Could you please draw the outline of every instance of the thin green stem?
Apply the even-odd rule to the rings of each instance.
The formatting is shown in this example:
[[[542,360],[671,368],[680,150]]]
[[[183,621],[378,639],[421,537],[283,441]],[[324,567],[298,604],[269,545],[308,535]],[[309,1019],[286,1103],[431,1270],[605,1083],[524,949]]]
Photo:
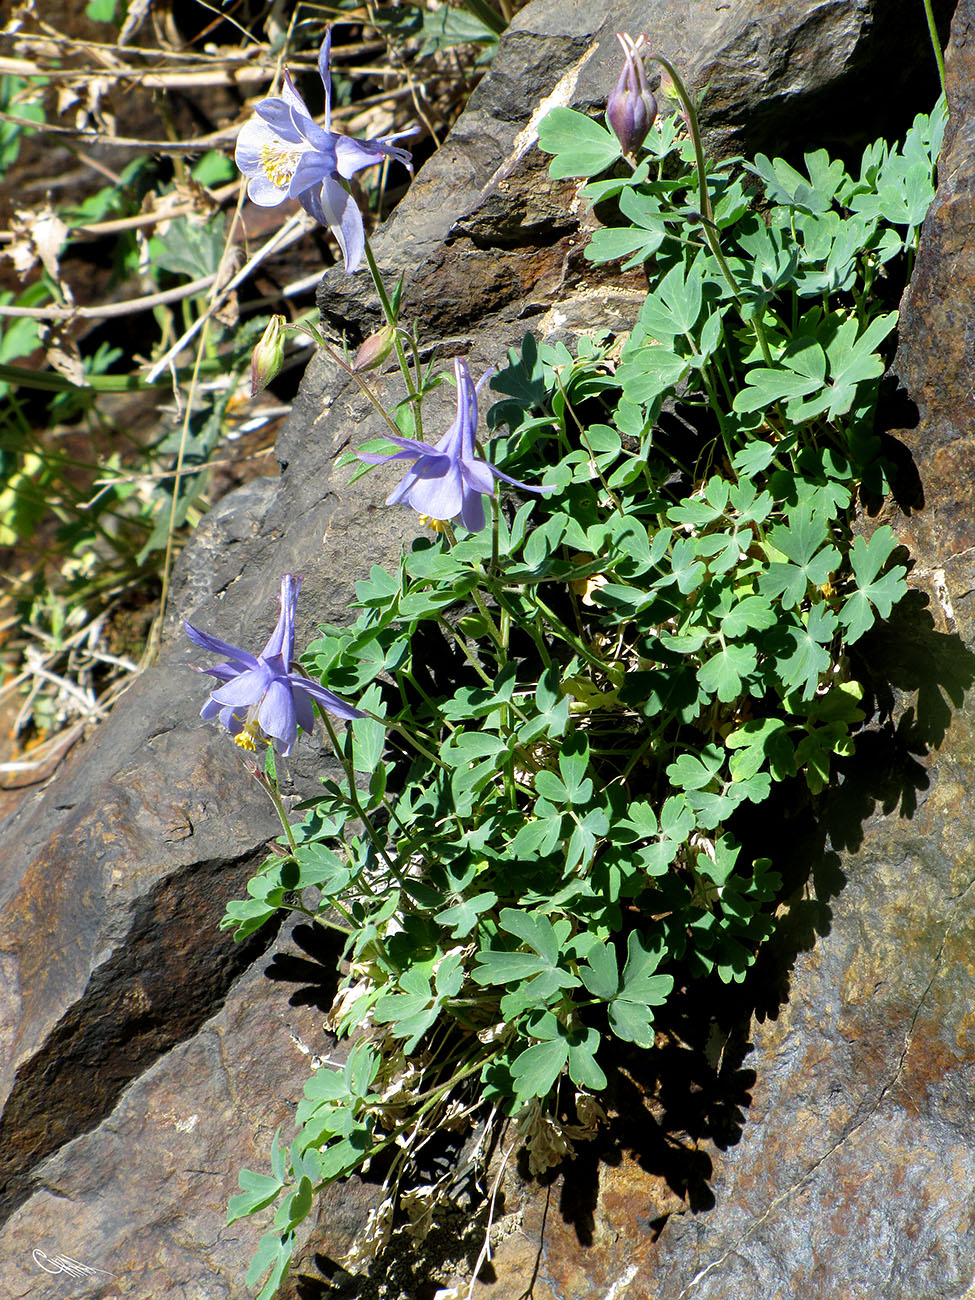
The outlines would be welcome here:
[[[743,322],[753,329],[767,367],[771,367],[773,362],[763,325],[759,316],[749,317],[746,312],[739,285],[723,253],[717,233],[707,181],[707,173],[700,130],[695,106],[682,79],[672,64],[662,56],[656,54],[648,56],[663,66],[670,76],[684,109],[691,136],[698,175],[703,233],[728,284]]]
[[[536,594],[535,600],[542,620],[547,623],[552,632],[563,640],[590,664],[602,670],[605,666],[603,660],[591,651],[579,637],[568,628],[565,624]]]
[[[945,66],[941,44],[934,17],[931,0],[923,0],[924,8],[931,42],[938,69],[942,93],[947,98]]]
[[[422,440],[422,423],[418,388],[412,376],[399,331],[397,318],[387,293],[372,250],[370,239],[366,237],[364,243],[365,255],[371,278],[376,289],[387,325],[393,330],[396,354],[412,406],[414,417],[414,432],[417,439]]]
[[[430,750],[426,745],[419,741],[414,733],[408,730],[396,721],[381,717],[367,712],[368,716],[379,722],[389,731],[394,732],[406,741],[420,754],[429,761],[445,770],[449,770],[439,757]]]
[[[348,799],[378,854],[385,863],[391,874],[401,885],[405,885],[404,878],[388,855],[384,844],[369,815],[364,808],[358,796],[353,765],[348,760],[329,717],[323,711],[322,716],[336,757],[343,769],[348,785]]]

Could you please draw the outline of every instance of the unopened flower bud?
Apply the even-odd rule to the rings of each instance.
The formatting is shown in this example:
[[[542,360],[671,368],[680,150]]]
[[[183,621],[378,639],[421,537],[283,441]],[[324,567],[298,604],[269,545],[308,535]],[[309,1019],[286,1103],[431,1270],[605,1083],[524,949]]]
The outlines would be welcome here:
[[[353,362],[353,369],[359,371],[372,369],[382,364],[390,354],[393,347],[396,335],[395,328],[387,324],[367,338],[358,349]]]
[[[254,350],[251,365],[251,397],[255,396],[271,382],[282,368],[285,353],[284,338],[285,318],[280,315],[272,315],[260,340]]]
[[[606,117],[625,154],[634,155],[643,143],[657,115],[657,102],[648,87],[644,63],[640,52],[645,41],[642,35],[635,43],[627,33],[616,34],[624,53],[624,63],[618,82],[607,103]]]

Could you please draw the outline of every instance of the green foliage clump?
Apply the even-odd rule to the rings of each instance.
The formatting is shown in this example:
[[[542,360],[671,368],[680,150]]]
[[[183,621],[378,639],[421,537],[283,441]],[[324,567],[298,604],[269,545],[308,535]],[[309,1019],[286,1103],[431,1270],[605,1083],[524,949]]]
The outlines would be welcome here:
[[[856,176],[819,150],[798,170],[780,159],[706,166],[672,117],[655,125],[636,169],[589,183],[582,194],[615,214],[585,250],[590,261],[645,265],[650,289],[627,337],[581,336],[573,349],[527,336],[494,380],[492,460],[510,474],[545,483],[548,495],[496,511],[491,529],[416,541],[393,574],[377,568],[355,588],[360,615],[351,627],[325,627],[302,660],[307,671],[369,713],[334,740],[345,774],[305,808],[292,853],[272,858],[224,918],[240,939],[289,908],[343,932],[345,973],[330,1023],[352,1046],[344,1066],[322,1065],[307,1081],[290,1147],[273,1144],[271,1174],[243,1173],[231,1220],[277,1206],[249,1276],[267,1300],[285,1275],[298,1228],[318,1191],[386,1153],[386,1199],[373,1225],[373,1248],[389,1237],[396,1199],[428,1134],[490,1114],[515,1117],[534,1169],[558,1159],[598,1109],[614,1041],[651,1048],[656,1017],[678,984],[697,978],[741,982],[773,928],[780,872],[739,838],[740,813],[788,780],[821,793],[864,717],[848,653],[907,590],[890,527],[855,528],[857,506],[887,489],[873,415],[896,314],[882,305],[909,266],[932,188],[944,112],[918,118],[902,147],[870,146]],[[556,109],[539,128],[555,177],[592,176],[619,162],[615,136],[569,109]],[[427,1211],[447,1184],[426,1191]]]

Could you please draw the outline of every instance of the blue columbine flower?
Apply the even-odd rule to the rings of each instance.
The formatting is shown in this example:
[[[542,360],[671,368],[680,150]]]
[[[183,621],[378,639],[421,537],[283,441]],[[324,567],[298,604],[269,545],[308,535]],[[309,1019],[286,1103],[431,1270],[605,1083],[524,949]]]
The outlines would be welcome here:
[[[386,504],[407,503],[433,524],[459,518],[470,532],[478,531],[484,526],[485,518],[482,495],[494,495],[496,478],[528,492],[547,492],[552,488],[530,486],[511,477],[475,454],[475,436],[478,417],[477,392],[494,371],[487,371],[475,387],[466,359],[455,358],[454,365],[457,388],[457,416],[442,438],[433,446],[417,440],[387,435],[388,440],[401,448],[398,452],[385,454],[357,452],[358,458],[373,465],[395,460],[413,459],[417,462],[387,499]]]
[[[238,168],[248,179],[248,196],[260,206],[276,206],[287,198],[297,198],[316,220],[329,228],[342,248],[346,272],[356,271],[364,252],[364,229],[359,209],[341,182],[362,169],[392,157],[412,171],[411,155],[391,142],[416,133],[418,128],[379,139],[363,141],[333,133],[330,129],[331,76],[329,67],[331,34],[328,29],[319,54],[319,69],[325,89],[325,129],[315,123],[287,71],[282,96],[265,98],[255,106],[255,117],[245,124],[238,135],[235,157]]]
[[[365,716],[361,711],[344,702],[326,688],[291,669],[295,638],[294,615],[301,579],[285,573],[281,582],[281,612],[276,626],[263,650],[256,656],[196,629],[184,620],[184,626],[189,639],[203,649],[226,656],[226,661],[200,671],[215,677],[222,684],[212,691],[201,712],[203,719],[218,717],[241,748],[254,751],[259,731],[272,740],[279,754],[288,755],[295,741],[298,727],[309,734],[314,728],[314,702],[339,718],[346,720]]]

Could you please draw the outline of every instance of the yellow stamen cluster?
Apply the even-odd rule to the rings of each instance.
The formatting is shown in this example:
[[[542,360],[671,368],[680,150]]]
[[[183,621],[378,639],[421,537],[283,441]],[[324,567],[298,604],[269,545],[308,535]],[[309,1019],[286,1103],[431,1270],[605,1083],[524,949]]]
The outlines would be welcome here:
[[[256,741],[259,730],[257,721],[251,721],[246,724],[242,730],[233,737],[235,744],[243,750],[250,752],[256,752],[257,746]]]
[[[262,172],[272,184],[281,189],[287,188],[295,171],[302,152],[298,149],[288,149],[280,145],[265,144],[261,149],[260,157]]]
[[[419,514],[419,518],[421,525],[429,528],[436,533],[442,533],[447,526],[448,521],[437,519],[423,514]]]

